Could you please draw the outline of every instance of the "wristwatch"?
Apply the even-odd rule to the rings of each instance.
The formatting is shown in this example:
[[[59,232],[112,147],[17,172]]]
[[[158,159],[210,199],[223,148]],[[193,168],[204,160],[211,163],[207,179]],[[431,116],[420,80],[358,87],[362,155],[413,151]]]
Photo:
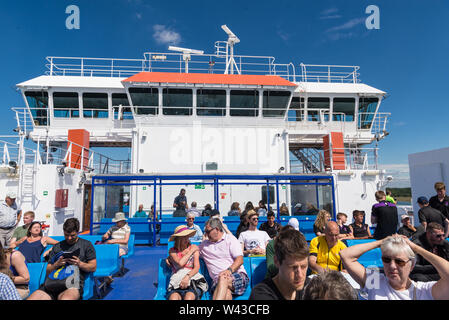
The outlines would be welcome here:
[[[231,272],[231,275],[233,273],[232,269],[233,268],[229,267],[226,269]]]

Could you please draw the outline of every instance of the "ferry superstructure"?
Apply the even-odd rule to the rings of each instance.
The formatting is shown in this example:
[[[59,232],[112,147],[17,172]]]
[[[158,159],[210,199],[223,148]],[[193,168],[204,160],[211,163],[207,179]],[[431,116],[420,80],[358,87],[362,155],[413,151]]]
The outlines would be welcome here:
[[[298,203],[331,211],[334,216],[338,212],[352,213],[354,209],[365,210],[368,224],[375,191],[384,187],[386,182],[385,172],[378,169],[378,147],[365,147],[379,141],[388,135],[387,126],[390,114],[379,110],[387,93],[361,82],[358,66],[315,65],[276,62],[274,57],[234,55],[234,47],[240,40],[231,32],[227,41],[216,41],[213,55],[184,48],[171,48],[181,52],[145,53],[142,59],[46,57],[46,74],[17,84],[25,103],[25,108],[13,108],[17,122],[18,142],[3,141],[0,186],[2,190],[15,189],[22,209],[36,211],[36,219],[49,225],[49,235],[61,235],[64,219],[77,216],[83,223],[83,230],[89,230],[92,220],[112,215],[114,210],[123,210],[125,192],[129,198],[129,213],[135,212],[140,203],[147,211],[155,201],[151,184],[112,188],[97,188],[91,196],[91,176],[117,176],[133,178],[147,175],[180,176],[192,175],[209,177],[194,184],[185,184],[189,202],[195,200],[201,208],[207,203],[219,202],[222,214],[226,215],[232,202],[237,201],[243,206],[248,201],[256,203],[265,196],[279,203],[286,203],[292,213]],[[254,186],[231,183],[220,187],[220,192],[207,189],[211,175],[237,175],[244,180],[245,175],[285,175],[289,182],[294,174],[303,182],[295,186],[286,182],[278,195],[271,193],[270,186]],[[131,160],[115,160],[92,151],[92,147],[126,147],[131,149]],[[173,211],[172,203],[184,180],[179,179],[177,185],[165,187],[163,200],[158,205],[166,215]],[[306,184],[309,177],[321,177],[325,184]],[[36,143],[32,149],[26,146],[27,139]]]

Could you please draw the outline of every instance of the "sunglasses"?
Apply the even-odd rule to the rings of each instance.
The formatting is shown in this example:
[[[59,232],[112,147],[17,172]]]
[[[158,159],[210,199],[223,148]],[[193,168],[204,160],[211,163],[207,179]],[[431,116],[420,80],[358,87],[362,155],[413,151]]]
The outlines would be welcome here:
[[[258,221],[260,219],[256,218],[252,218],[251,221]]]
[[[189,221],[192,220],[193,222],[194,218],[188,218],[185,220]]]
[[[205,234],[207,235],[211,234],[209,233],[215,229],[210,229],[208,230],[204,230]]]
[[[382,256],[382,258],[381,258],[383,262],[389,264],[394,260],[394,261],[396,265],[401,267],[405,266],[406,263],[410,261],[410,259],[406,261],[399,259],[393,259],[389,257],[386,257]]]
[[[444,238],[444,234],[439,234],[439,235],[432,233],[432,235],[436,238]]]

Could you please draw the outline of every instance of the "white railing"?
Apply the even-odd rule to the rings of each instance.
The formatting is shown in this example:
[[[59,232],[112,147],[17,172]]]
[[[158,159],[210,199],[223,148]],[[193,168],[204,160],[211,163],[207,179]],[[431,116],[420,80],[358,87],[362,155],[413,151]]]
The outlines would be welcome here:
[[[335,161],[339,163],[345,163],[345,170],[378,170],[378,148],[361,148],[348,147],[344,148],[338,148],[326,149],[324,150],[325,154],[329,152],[329,158],[332,163],[328,163],[325,165],[333,167]]]
[[[364,131],[368,131],[377,137],[382,137],[388,134],[387,127],[388,121],[392,113],[358,113],[358,130]]]
[[[359,72],[360,67],[358,66],[329,65],[321,65],[305,64],[301,63],[300,66],[301,70],[300,81],[307,82],[329,82],[352,83],[359,83]]]

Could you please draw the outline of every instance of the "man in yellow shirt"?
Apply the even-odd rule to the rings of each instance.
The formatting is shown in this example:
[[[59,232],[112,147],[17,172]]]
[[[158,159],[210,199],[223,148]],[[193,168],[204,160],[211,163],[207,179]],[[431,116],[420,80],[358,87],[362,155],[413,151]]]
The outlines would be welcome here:
[[[339,232],[339,228],[337,223],[333,221],[329,221],[325,227],[325,235],[316,237],[310,242],[309,251],[309,264],[313,274],[321,273],[330,270],[342,271],[343,267],[339,252],[347,247],[342,241],[338,240]]]

